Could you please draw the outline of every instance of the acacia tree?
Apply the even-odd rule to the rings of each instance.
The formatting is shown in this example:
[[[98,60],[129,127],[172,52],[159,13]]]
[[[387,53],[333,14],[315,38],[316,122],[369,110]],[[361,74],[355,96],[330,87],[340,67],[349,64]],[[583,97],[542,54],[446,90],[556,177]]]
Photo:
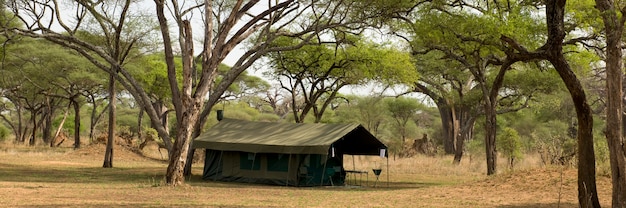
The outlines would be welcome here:
[[[405,27],[397,34],[410,43],[414,54],[422,59],[441,59],[448,62],[438,61],[431,63],[421,64],[418,69],[436,77],[419,80],[415,85],[415,90],[424,93],[432,98],[438,106],[442,117],[442,124],[444,128],[444,144],[448,152],[455,150],[455,162],[459,163],[463,152],[464,141],[471,136],[474,122],[477,116],[481,114],[485,116],[485,141],[487,168],[487,174],[496,174],[497,155],[496,148],[496,119],[499,95],[505,86],[503,82],[505,76],[511,65],[501,68],[504,64],[505,56],[503,45],[497,39],[501,33],[511,33],[521,37],[529,43],[536,41],[530,33],[523,31],[536,29],[533,23],[537,22],[520,5],[510,4],[507,8],[493,7],[477,2],[471,5],[465,2],[434,2],[418,8],[416,17],[406,16],[398,16]],[[519,110],[519,107],[509,107],[508,111]],[[481,104],[482,108],[472,108],[477,104]],[[433,70],[428,68],[441,65]]]
[[[42,132],[42,138],[43,142],[52,144],[54,141],[52,134],[52,122],[56,115],[57,109],[61,108],[68,99],[63,91],[65,87],[58,84],[64,80],[71,80],[70,76],[78,72],[85,64],[81,62],[80,57],[70,54],[67,50],[44,41],[25,38],[25,39],[5,45],[5,50],[9,51],[4,58],[2,71],[6,73],[0,86],[13,90],[6,91],[5,96],[10,100],[19,101],[13,105],[18,106],[22,103],[26,104],[27,108],[36,112],[31,112],[31,127],[35,127],[33,133]],[[16,119],[15,122],[5,118],[16,132],[22,132],[21,128],[14,128],[20,126],[21,119]],[[35,136],[31,133],[29,143],[34,144],[35,140]],[[36,50],[44,45],[48,50]]]
[[[373,80],[377,80],[388,83],[405,83],[409,80],[414,80],[417,76],[412,68],[412,63],[408,54],[372,44],[349,38],[345,38],[346,34],[340,34],[341,38],[329,41],[335,43],[304,46],[300,49],[292,51],[271,53],[269,57],[273,71],[268,73],[279,81],[283,89],[289,92],[293,116],[296,123],[303,123],[306,116],[312,111],[315,123],[319,123],[325,111],[338,95],[339,90],[348,85],[359,85]],[[287,40],[287,45],[300,44],[292,40]]]
[[[495,132],[496,98],[499,94],[499,89],[506,71],[510,69],[514,63],[522,61],[526,62],[530,61],[545,60],[549,61],[561,77],[569,91],[576,109],[578,121],[577,139],[578,143],[579,159],[578,179],[579,201],[582,207],[599,207],[595,184],[595,166],[593,145],[592,122],[591,112],[582,86],[565,58],[563,49],[564,45],[575,43],[588,38],[580,38],[564,41],[569,28],[564,25],[565,7],[565,0],[554,0],[541,3],[525,4],[515,4],[509,1],[505,4],[500,4],[496,1],[475,2],[455,1],[450,4],[446,2],[436,2],[435,8],[426,10],[437,15],[442,14],[448,14],[454,17],[463,16],[457,11],[472,10],[464,14],[474,17],[478,14],[485,14],[487,22],[496,19],[505,20],[496,26],[492,24],[481,24],[470,26],[473,35],[463,35],[467,33],[444,33],[448,35],[464,41],[472,42],[467,49],[473,53],[462,53],[453,51],[449,49],[436,49],[446,54],[446,56],[458,61],[471,71],[481,89],[486,119],[486,139],[488,172],[495,172]],[[524,41],[535,40],[532,36],[528,38],[516,37],[512,38],[508,36],[524,34],[525,27],[522,27],[533,21],[532,17],[528,22],[525,17],[530,17],[537,5],[545,4],[547,39],[543,45],[537,45],[527,42],[520,44],[514,38]],[[486,72],[478,69],[483,69],[490,64],[499,71],[490,74],[497,74],[490,85],[484,82]],[[476,50],[481,47],[486,45],[500,51],[498,57],[493,57],[489,50]],[[419,41],[437,41],[442,39],[436,36],[432,36]],[[439,9],[447,6],[455,8],[454,12]],[[429,35],[438,34],[432,30],[420,30]],[[501,29],[513,29],[507,32],[491,33]],[[521,44],[538,49],[530,51]],[[411,20],[399,14],[398,18],[404,20]],[[540,24],[532,24],[537,28],[544,27]],[[499,35],[502,45],[495,40]],[[444,25],[441,27],[448,28],[456,25]],[[481,12],[481,8],[486,8],[488,12]],[[487,36],[486,40],[476,37]],[[447,22],[467,22],[465,20]],[[415,23],[408,21],[411,26]],[[472,20],[481,18],[470,18]],[[490,17],[486,15],[494,15]]]
[[[401,147],[404,147],[406,140],[408,136],[407,127],[408,121],[412,119],[420,108],[419,104],[416,100],[402,97],[392,99],[387,99],[385,102],[387,108],[390,113],[392,118],[396,122],[395,125],[399,132],[401,137]]]
[[[500,39],[508,45],[506,65],[509,65],[519,61],[540,60],[546,60],[550,62],[561,78],[569,91],[576,111],[578,123],[578,127],[576,136],[577,140],[578,158],[578,193],[579,203],[581,207],[600,207],[597,192],[595,174],[595,155],[593,147],[593,121],[591,108],[587,102],[586,94],[579,80],[566,59],[564,53],[563,46],[571,43],[575,43],[587,38],[582,38],[565,41],[567,32],[564,19],[566,0],[545,1],[547,36],[545,44],[533,51],[530,51],[510,37],[502,35]]]
[[[455,64],[440,58],[430,57],[429,54],[416,56],[417,69],[420,73],[420,79],[414,83],[413,91],[421,93],[432,99],[436,105],[441,118],[444,151],[449,154],[454,154],[454,163],[460,164],[464,149],[464,141],[471,139],[473,134],[474,124],[479,114],[475,104],[480,101],[476,95],[476,90],[473,86],[472,77],[468,72]]]

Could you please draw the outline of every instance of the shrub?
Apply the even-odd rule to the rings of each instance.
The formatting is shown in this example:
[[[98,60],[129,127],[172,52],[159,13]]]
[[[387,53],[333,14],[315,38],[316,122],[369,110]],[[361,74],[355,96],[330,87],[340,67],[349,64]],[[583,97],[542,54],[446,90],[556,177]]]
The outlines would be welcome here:
[[[481,155],[485,155],[485,148],[483,140],[479,139],[471,139],[470,141],[466,143],[465,147],[469,153],[469,156],[470,164],[475,156],[480,157]]]
[[[510,168],[513,168],[514,163],[515,159],[521,159],[522,155],[521,150],[522,146],[518,132],[514,129],[510,128],[505,128],[501,134],[497,138],[497,144],[498,148],[509,161]]]
[[[0,142],[3,141],[5,141],[8,137],[10,133],[8,129],[3,125],[0,124]]]

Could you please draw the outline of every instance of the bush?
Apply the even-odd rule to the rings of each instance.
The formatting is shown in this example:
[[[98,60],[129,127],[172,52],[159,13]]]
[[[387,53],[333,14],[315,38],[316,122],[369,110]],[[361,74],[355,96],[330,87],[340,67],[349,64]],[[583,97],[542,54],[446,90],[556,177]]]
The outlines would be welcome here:
[[[0,142],[3,141],[5,141],[8,137],[10,133],[8,127],[7,129],[4,125],[0,125]]]
[[[577,140],[567,135],[568,129],[568,124],[560,121],[550,121],[541,126],[537,127],[531,134],[531,139],[537,142],[535,144],[537,150],[541,157],[543,164],[560,165],[565,165],[574,166],[576,162],[575,160],[577,145]]]
[[[607,138],[594,136],[594,147],[597,171],[597,175],[609,177],[611,176],[610,158],[608,146],[606,139]]]
[[[469,153],[469,157],[470,163],[471,163],[475,155],[476,156],[480,158],[481,155],[485,155],[485,148],[484,141],[480,139],[471,139],[470,141],[466,143],[465,147]]]
[[[504,156],[508,158],[509,162],[510,168],[513,168],[514,162],[517,159],[521,159],[522,155],[521,150],[522,146],[518,132],[514,129],[510,128],[505,128],[501,134],[497,138],[497,144],[498,148],[504,155]]]

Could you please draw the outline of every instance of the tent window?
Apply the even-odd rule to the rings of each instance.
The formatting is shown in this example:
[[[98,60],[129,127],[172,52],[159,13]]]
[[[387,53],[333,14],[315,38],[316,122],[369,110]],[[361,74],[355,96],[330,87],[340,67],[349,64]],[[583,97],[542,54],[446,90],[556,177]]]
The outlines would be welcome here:
[[[272,154],[267,154],[267,170],[269,171],[284,172],[288,172],[289,160],[289,155],[287,154],[280,154],[270,153]]]
[[[240,169],[245,170],[260,170],[261,163],[260,156],[259,154],[243,152],[240,152]]]

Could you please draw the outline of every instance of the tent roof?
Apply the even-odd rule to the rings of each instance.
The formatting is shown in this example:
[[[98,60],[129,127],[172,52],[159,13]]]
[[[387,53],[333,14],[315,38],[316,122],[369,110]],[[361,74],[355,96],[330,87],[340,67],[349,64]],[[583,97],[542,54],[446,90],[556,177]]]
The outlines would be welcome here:
[[[195,139],[193,143],[193,148],[201,148],[228,151],[239,151],[261,153],[308,154],[328,154],[331,144],[335,148],[338,154],[365,155],[378,155],[381,148],[387,147],[363,127],[358,124],[337,124],[281,123],[255,122],[231,119],[224,119],[207,131]]]

